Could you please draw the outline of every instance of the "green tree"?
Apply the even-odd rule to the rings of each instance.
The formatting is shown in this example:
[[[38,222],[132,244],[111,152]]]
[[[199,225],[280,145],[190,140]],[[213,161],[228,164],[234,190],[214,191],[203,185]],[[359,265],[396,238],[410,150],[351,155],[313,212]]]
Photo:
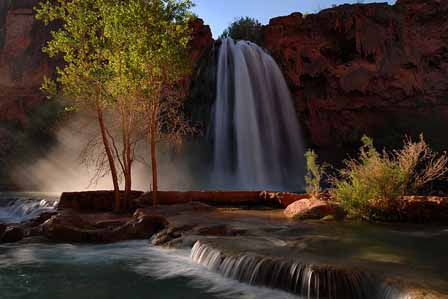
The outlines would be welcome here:
[[[47,25],[52,22],[59,22],[63,25],[57,30],[52,32],[52,38],[43,50],[51,57],[62,56],[64,60],[64,66],[56,70],[57,76],[56,82],[45,80],[42,88],[51,95],[55,95],[57,84],[65,98],[72,101],[73,109],[87,109],[95,112],[98,122],[101,139],[106,159],[99,158],[98,161],[107,161],[114,187],[115,207],[118,211],[121,207],[119,180],[119,175],[112,147],[111,134],[107,127],[105,119],[105,111],[113,104],[105,87],[110,79],[112,71],[107,60],[108,49],[109,45],[103,34],[104,23],[102,17],[103,1],[93,0],[83,0],[59,1],[47,0],[42,2],[35,8],[37,13],[36,18],[43,21]],[[98,165],[98,171],[104,170],[103,165]]]
[[[94,107],[97,112],[104,149],[107,156],[116,194],[116,207],[120,206],[118,183],[119,173],[124,177],[126,195],[132,189],[132,170],[137,145],[145,136],[149,142],[151,151],[153,202],[157,203],[158,182],[156,148],[158,143],[166,140],[177,143],[189,129],[189,124],[182,116],[182,80],[191,71],[188,48],[191,35],[189,23],[191,17],[190,10],[192,4],[190,0],[87,0],[55,1],[47,0],[37,9],[39,18],[47,22],[61,20],[64,25],[59,31],[53,33],[53,38],[45,50],[52,56],[62,54],[66,63],[64,69],[58,70],[58,82],[63,88],[64,93],[76,99],[78,106]],[[113,115],[112,128],[107,127],[104,117],[105,110]]]
[[[182,115],[182,108],[185,89],[181,82],[191,72],[191,63],[189,55],[189,44],[191,37],[191,30],[189,23],[192,16],[190,10],[193,3],[189,0],[133,0],[125,1],[115,0],[107,12],[109,16],[106,23],[106,36],[112,36],[114,47],[120,54],[112,59],[118,80],[114,85],[117,89],[117,98],[130,107],[130,111],[138,111],[137,121],[142,117],[143,125],[150,147],[152,178],[153,204],[157,204],[158,181],[157,152],[157,145],[162,142],[178,144],[184,135],[188,134],[193,130],[189,123]]]
[[[248,17],[241,17],[230,24],[228,28],[223,32],[220,38],[225,38],[229,37],[238,40],[246,40],[251,41],[257,44],[261,44],[263,40],[262,29],[262,25],[258,20]]]

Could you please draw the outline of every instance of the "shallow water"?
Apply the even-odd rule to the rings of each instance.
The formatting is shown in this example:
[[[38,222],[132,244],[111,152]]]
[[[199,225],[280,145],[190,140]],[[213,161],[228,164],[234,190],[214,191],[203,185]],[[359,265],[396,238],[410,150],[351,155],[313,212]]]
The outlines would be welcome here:
[[[194,263],[190,257],[190,250],[168,250],[152,247],[148,240],[107,245],[79,245],[50,243],[41,239],[29,239],[17,244],[0,244],[0,299],[19,298],[96,298],[156,298],[160,299],[177,298],[185,299],[226,298],[298,298],[283,292],[243,284],[226,278]],[[187,214],[178,215],[168,219],[172,224],[177,225],[197,223],[210,226],[222,224],[247,231],[250,235],[228,238],[217,238],[215,244],[220,248],[241,253],[252,253],[291,259],[307,263],[328,263],[381,274],[385,273],[387,277],[398,277],[406,283],[427,289],[448,293],[448,228],[444,227],[389,225],[371,225],[363,223],[343,223],[301,222],[291,221],[282,216],[282,211],[267,211],[221,210],[215,213],[208,212],[205,224],[203,215]],[[0,222],[21,222],[43,211],[51,210],[58,196],[54,194],[30,193],[0,193]]]
[[[246,299],[259,298],[297,298],[283,292],[248,286],[222,277],[218,274],[212,273],[190,261],[190,250],[164,250],[152,247],[148,240],[128,242],[106,245],[83,245],[50,243],[44,239],[36,238],[13,244],[0,244],[0,299],[49,299],[76,299],[152,298],[163,299],[203,299],[226,298]],[[0,193],[0,223],[17,223],[28,220],[41,212],[51,210],[57,201],[59,194],[29,193]]]
[[[199,266],[192,264],[187,251],[167,251],[151,247],[147,241],[140,241],[98,246],[32,243],[8,245],[0,245],[0,298],[4,299],[17,298],[32,298],[36,299],[61,298],[67,299],[82,298],[102,299],[125,298],[190,299],[237,298],[295,298],[284,293],[261,288],[252,287],[229,280],[223,278],[206,270]]]

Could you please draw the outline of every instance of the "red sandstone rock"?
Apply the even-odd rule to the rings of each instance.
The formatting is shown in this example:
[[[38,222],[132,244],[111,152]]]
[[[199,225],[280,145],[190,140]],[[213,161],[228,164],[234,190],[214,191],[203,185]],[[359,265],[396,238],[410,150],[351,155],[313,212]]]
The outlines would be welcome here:
[[[42,53],[41,49],[49,38],[49,32],[52,27],[46,27],[41,23],[35,20],[34,15],[33,6],[37,4],[39,0],[30,0],[22,3],[12,3],[0,13],[0,31],[3,31],[3,40],[0,40],[0,121],[16,121],[25,126],[27,119],[27,113],[42,103],[46,99],[39,90],[44,76],[48,76],[52,74],[58,61],[51,61],[46,55]]]
[[[289,218],[300,219],[321,219],[327,216],[334,216],[335,219],[340,219],[344,217],[344,212],[342,208],[336,204],[326,201],[318,199],[313,197],[303,199],[299,200],[293,203],[286,208],[284,212],[285,216]]]
[[[362,134],[378,135],[387,134],[397,123],[410,129],[423,130],[439,118],[446,126],[448,114],[448,41],[446,33],[448,29],[448,1],[399,0],[395,6],[384,4],[345,5],[329,9],[304,17],[298,14],[272,19],[269,25],[264,27],[265,45],[280,64],[287,79],[290,83],[294,99],[302,121],[314,145],[331,147],[333,151],[337,145],[358,141]],[[428,132],[437,134],[441,132]]]
[[[448,221],[448,197],[422,196],[405,196],[400,202],[400,215],[401,221],[416,222],[422,223],[423,222],[439,222],[444,223]]]

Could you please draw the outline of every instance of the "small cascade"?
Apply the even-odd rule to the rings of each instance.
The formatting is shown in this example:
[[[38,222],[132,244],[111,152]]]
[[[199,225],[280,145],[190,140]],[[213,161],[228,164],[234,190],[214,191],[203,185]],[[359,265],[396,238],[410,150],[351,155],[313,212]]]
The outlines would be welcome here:
[[[228,187],[240,189],[250,189],[297,190],[303,187],[302,181],[304,170],[304,149],[299,125],[295,108],[288,87],[281,71],[274,59],[261,48],[252,42],[244,41],[234,42],[231,38],[223,39],[219,52],[217,80],[217,95],[213,115],[214,163],[214,181],[220,187]]]
[[[58,201],[49,201],[42,199],[22,199],[13,199],[3,200],[3,204],[0,204],[0,223],[19,223],[36,218],[43,213],[47,212],[51,212],[55,207]]]
[[[253,285],[277,289],[297,294],[302,298],[314,299],[404,299],[400,290],[364,272],[340,269],[329,266],[308,265],[284,259],[267,257],[253,254],[227,254],[202,241],[197,241],[191,252],[191,258],[193,262],[203,266],[209,270],[223,275],[228,278]]]

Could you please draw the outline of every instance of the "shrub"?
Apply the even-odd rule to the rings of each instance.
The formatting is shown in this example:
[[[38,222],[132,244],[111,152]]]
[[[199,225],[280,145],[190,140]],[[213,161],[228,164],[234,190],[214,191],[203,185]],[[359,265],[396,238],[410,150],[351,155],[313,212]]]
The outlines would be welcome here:
[[[325,171],[327,167],[326,165],[319,165],[318,161],[318,155],[312,150],[308,150],[305,154],[307,171],[307,175],[305,176],[306,188],[307,193],[317,197],[321,192],[321,186],[322,180],[326,173]]]
[[[262,30],[261,32],[262,27],[261,23],[257,20],[249,17],[242,17],[236,20],[232,23],[230,25],[223,33],[219,38],[225,38],[229,37],[238,40],[248,40],[260,45],[262,41]]]
[[[334,186],[332,193],[337,198],[350,214],[358,216],[387,220],[391,217],[395,218],[400,216],[400,199],[405,195],[413,194],[429,183],[445,176],[448,171],[448,158],[446,153],[439,155],[433,152],[421,136],[418,142],[413,142],[410,138],[405,139],[403,149],[389,153],[385,151],[379,152],[375,149],[372,139],[365,136],[361,139],[363,144],[358,159],[352,159],[345,161],[345,168],[341,170],[339,179],[333,179]]]

